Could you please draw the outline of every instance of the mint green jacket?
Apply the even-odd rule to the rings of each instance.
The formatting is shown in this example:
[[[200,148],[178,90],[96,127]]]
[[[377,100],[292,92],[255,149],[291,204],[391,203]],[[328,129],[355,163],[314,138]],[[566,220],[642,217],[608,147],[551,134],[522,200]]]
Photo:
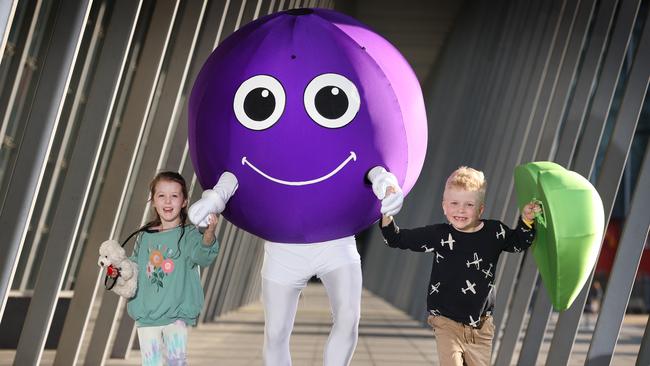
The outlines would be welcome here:
[[[170,324],[180,319],[184,321],[189,325],[195,325],[204,301],[204,296],[200,278],[199,267],[206,267],[210,265],[217,255],[219,250],[219,244],[216,240],[211,246],[204,245],[202,234],[193,226],[187,225],[179,245],[178,240],[181,233],[181,227],[158,232],[144,232],[139,235],[135,245],[134,252],[130,259],[138,263],[138,288],[135,296],[128,301],[127,307],[128,313],[136,322],[136,326],[160,326]]]

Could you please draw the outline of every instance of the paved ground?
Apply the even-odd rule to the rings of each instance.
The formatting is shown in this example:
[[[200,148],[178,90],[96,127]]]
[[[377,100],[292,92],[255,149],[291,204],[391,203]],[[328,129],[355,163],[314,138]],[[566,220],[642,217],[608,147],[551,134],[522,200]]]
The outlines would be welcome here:
[[[352,366],[403,366],[436,365],[437,361],[435,342],[431,331],[371,293],[364,291],[362,302],[362,316],[359,342],[352,362]],[[190,333],[190,365],[262,366],[261,347],[263,340],[263,311],[260,303],[255,303],[221,317],[217,322],[192,329]],[[322,350],[330,328],[329,306],[323,287],[318,284],[309,284],[301,300],[291,343],[293,366],[322,366]],[[626,317],[612,365],[634,365],[647,319],[647,315],[631,315]],[[575,345],[570,365],[583,365],[591,334],[581,330]],[[139,351],[132,351],[127,360],[109,360],[106,365],[139,365]],[[0,366],[11,365],[13,360],[13,351],[0,351]],[[46,351],[41,365],[50,365],[54,356],[53,351]],[[542,353],[547,351],[552,334],[550,329]],[[543,365],[545,354],[537,363]]]

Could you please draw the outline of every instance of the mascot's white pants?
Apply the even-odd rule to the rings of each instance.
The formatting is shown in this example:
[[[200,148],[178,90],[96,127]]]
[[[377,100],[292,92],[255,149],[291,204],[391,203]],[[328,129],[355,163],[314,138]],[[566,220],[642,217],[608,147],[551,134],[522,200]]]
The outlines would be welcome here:
[[[289,339],[292,331],[300,293],[313,275],[318,276],[326,288],[333,316],[333,326],[324,351],[324,366],[348,366],[357,344],[362,284],[360,259],[353,236],[321,243],[307,244],[299,244],[265,243],[265,256],[262,271],[262,284],[265,319],[264,364],[268,366],[290,366]]]

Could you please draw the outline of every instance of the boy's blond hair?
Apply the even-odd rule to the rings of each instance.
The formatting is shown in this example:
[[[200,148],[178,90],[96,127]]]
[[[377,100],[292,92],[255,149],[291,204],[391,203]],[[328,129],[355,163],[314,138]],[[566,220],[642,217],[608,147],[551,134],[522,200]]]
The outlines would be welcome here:
[[[479,193],[479,197],[482,203],[484,201],[487,185],[483,172],[477,170],[466,166],[461,166],[452,173],[448,178],[445,185],[445,189],[452,188],[456,188],[468,191],[477,192]]]

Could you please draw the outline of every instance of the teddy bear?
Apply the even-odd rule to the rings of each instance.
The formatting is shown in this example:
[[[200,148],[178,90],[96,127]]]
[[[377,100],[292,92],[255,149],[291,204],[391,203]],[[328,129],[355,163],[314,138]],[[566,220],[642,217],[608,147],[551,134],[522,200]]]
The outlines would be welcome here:
[[[107,240],[101,244],[99,251],[98,265],[106,269],[105,287],[109,290],[111,290],[118,295],[129,299],[135,295],[137,288],[137,277],[138,269],[136,263],[127,258],[124,248],[115,240]]]

